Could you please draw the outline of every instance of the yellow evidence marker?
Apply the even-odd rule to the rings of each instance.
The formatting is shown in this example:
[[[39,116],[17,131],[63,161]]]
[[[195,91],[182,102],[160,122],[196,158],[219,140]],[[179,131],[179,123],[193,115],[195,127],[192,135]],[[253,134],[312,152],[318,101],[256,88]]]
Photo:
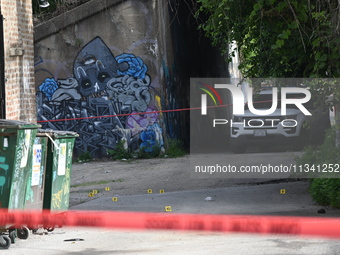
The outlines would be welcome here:
[[[162,194],[164,193],[164,190],[162,189],[158,192]]]
[[[171,212],[172,210],[171,206],[165,206],[165,211],[167,212]]]
[[[118,197],[112,197],[112,201],[115,202],[119,201],[118,200]]]
[[[93,190],[92,194],[93,193],[94,194],[98,194],[98,190]]]
[[[110,187],[105,187],[105,191],[110,191]]]
[[[149,194],[153,193],[152,189],[148,189],[147,192]]]
[[[89,194],[88,192],[88,197],[94,197],[94,195],[91,191]]]
[[[280,189],[280,194],[286,194],[286,190],[284,189]]]

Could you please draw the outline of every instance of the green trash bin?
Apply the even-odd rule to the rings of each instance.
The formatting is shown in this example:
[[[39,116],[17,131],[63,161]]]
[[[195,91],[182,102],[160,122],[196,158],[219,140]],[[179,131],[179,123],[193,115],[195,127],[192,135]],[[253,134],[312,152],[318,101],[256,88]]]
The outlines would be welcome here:
[[[70,181],[72,166],[72,161],[75,138],[79,136],[77,133],[70,131],[43,130],[39,130],[40,133],[48,137],[46,169],[43,208],[52,211],[58,212],[63,211],[67,211],[69,207]]]
[[[1,119],[0,122],[0,208],[15,209],[24,209],[25,205],[25,200],[26,186],[31,167],[32,155],[32,148],[37,131],[40,125],[30,123],[16,120],[5,120]]]
[[[32,149],[34,141],[38,128],[42,126],[27,122],[16,120],[10,120],[0,119],[0,208],[11,210],[12,209],[24,209],[25,203],[26,187],[32,163]],[[11,242],[14,243],[17,234],[15,229],[12,229],[10,224],[6,226],[0,226],[0,248],[7,248],[10,246]],[[28,229],[23,227],[18,233],[18,237],[24,239],[28,238]],[[2,233],[7,233],[7,229],[9,232],[9,237]]]

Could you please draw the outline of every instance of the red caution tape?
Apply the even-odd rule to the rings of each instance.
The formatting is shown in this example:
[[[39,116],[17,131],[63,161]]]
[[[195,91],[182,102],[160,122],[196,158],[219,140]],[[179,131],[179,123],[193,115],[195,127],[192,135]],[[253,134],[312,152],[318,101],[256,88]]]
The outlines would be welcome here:
[[[160,113],[162,114],[174,112],[178,112],[195,110],[199,110],[202,108],[200,107],[196,107],[194,108],[187,108],[168,110],[151,111],[147,112],[137,112],[125,114],[106,115],[102,116],[83,117],[75,118],[60,119],[44,120],[37,121],[37,123],[54,122],[66,121],[75,120],[96,119],[103,118],[109,118],[118,117],[129,116],[140,115],[155,114]],[[209,106],[206,108],[217,108],[233,106],[230,104],[228,105]],[[261,102],[255,102],[258,103],[263,103]]]
[[[154,229],[177,230],[189,230],[219,232],[236,232],[266,234],[281,234],[307,236],[315,236],[329,238],[340,238],[340,219],[336,218],[289,217],[279,216],[258,216],[236,215],[211,215],[189,214],[176,214],[158,213],[126,212],[90,211],[69,211],[62,213],[51,213],[48,211],[39,212],[33,211],[9,211],[3,208],[0,212],[0,226],[11,225],[18,227],[23,225],[32,226],[78,226],[97,227],[125,229]]]

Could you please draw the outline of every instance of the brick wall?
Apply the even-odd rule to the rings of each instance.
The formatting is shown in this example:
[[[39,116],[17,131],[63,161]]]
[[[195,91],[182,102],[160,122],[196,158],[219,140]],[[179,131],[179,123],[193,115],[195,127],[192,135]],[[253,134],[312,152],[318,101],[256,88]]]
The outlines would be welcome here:
[[[32,0],[0,0],[1,4],[1,12],[4,18],[4,41],[5,63],[5,74],[6,106],[6,119],[18,119],[31,122],[36,122],[35,86],[34,77],[34,56],[33,35],[32,4]]]

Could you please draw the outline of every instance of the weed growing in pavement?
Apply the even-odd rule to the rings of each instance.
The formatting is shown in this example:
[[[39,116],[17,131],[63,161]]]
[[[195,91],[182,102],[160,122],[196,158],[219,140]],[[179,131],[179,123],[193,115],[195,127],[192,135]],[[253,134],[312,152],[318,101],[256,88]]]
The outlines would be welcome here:
[[[340,149],[335,147],[335,129],[327,131],[324,143],[320,146],[308,147],[304,149],[304,154],[296,159],[297,165],[308,165],[309,167],[316,166],[331,166],[331,165],[335,168],[340,161]],[[329,205],[336,208],[340,208],[340,179],[336,178],[314,178],[310,180],[310,185],[309,190],[313,200],[320,204],[325,205]]]
[[[128,151],[129,150],[124,148],[124,140],[120,140],[116,145],[116,147],[112,150],[107,151],[107,152],[111,157],[112,159],[116,160],[129,159],[133,157],[133,155]]]
[[[183,157],[186,153],[183,144],[180,140],[174,139],[170,139],[168,143],[168,148],[164,151],[166,152],[162,151],[162,146],[158,143],[157,143],[150,147],[141,147],[138,152],[136,152],[135,156],[126,149],[124,147],[124,141],[122,140],[119,141],[114,149],[108,151],[108,155],[110,155],[112,159],[117,160],[125,160],[126,162],[130,162],[129,159],[133,158],[146,159],[162,157],[171,157],[169,158]]]
[[[168,147],[166,151],[165,150],[165,155],[167,155],[167,157],[175,158],[178,157],[182,157],[186,154],[186,150],[185,152],[184,147],[182,141],[175,139],[170,139],[168,142]]]
[[[88,151],[84,153],[79,156],[76,160],[76,162],[80,163],[84,162],[88,162],[92,160],[92,158],[89,152]]]
[[[159,143],[157,143],[151,147],[151,150],[145,147],[141,147],[137,154],[137,158],[145,159],[156,158],[160,156],[161,152],[161,147]]]
[[[146,150],[147,149],[142,147],[139,151],[137,155],[138,158],[147,158],[145,159],[151,158],[155,158],[163,156],[164,157],[176,158],[177,157],[182,157],[186,155],[186,152],[183,145],[182,141],[175,139],[169,139],[168,144],[168,148],[164,151],[166,152],[162,153],[162,148],[157,142],[154,146],[153,145],[151,150],[146,151]]]

